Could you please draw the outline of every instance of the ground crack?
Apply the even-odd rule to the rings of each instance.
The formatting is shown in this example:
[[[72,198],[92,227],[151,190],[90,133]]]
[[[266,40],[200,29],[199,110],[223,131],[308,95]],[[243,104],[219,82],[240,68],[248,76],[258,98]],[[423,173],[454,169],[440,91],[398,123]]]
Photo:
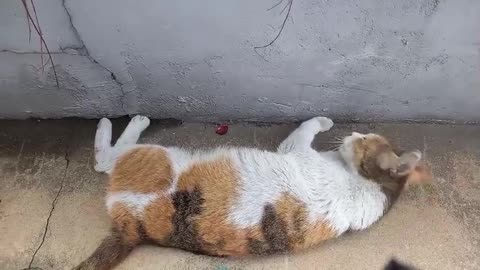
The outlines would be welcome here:
[[[46,222],[41,242],[40,243],[33,254],[28,266],[29,267],[22,270],[27,270],[40,269],[42,268],[34,267],[32,269],[32,265],[34,261],[37,254],[42,247],[45,241],[47,233],[49,228],[50,220],[52,216],[55,209],[56,204],[63,189],[67,174],[70,163],[69,152],[69,148],[67,147],[64,158],[66,162],[66,164],[60,187],[58,190],[54,199],[52,202],[50,211],[48,216]]]

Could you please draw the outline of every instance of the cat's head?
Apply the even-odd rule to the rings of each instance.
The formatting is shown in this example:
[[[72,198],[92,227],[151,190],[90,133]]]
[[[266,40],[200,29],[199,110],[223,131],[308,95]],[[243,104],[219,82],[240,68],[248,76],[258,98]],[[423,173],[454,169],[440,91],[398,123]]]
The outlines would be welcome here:
[[[341,155],[347,164],[352,170],[356,170],[359,174],[367,178],[375,181],[379,180],[384,181],[385,179],[406,178],[406,185],[416,185],[425,183],[429,183],[432,179],[432,174],[430,169],[421,162],[421,152],[417,150],[401,153],[393,147],[386,138],[377,134],[361,134],[354,131],[351,136],[345,137],[339,151]]]

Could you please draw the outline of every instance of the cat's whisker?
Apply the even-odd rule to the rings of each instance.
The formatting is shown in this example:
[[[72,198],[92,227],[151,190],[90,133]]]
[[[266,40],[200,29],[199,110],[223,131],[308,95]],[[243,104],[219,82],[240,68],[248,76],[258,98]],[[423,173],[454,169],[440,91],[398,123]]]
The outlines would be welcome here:
[[[326,148],[327,151],[335,151],[339,149],[341,145],[342,144],[331,144],[333,145],[328,145]]]
[[[340,144],[343,142],[337,141],[320,141],[320,143],[329,144]]]
[[[329,151],[337,151],[340,147],[342,145],[333,145],[329,147],[326,149]]]

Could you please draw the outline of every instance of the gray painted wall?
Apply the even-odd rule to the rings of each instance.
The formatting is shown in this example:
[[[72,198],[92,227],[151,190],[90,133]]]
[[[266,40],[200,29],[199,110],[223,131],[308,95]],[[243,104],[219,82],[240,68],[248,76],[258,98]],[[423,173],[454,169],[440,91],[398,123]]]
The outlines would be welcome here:
[[[293,0],[291,15],[280,37],[272,46],[254,51],[253,47],[268,43],[277,33],[286,13],[279,14],[287,0],[276,8],[268,10],[278,0],[185,0],[181,1],[161,0],[130,1],[124,0],[49,0],[35,1],[43,32],[53,55],[60,81],[60,88],[56,88],[52,70],[49,66],[41,70],[38,38],[34,35],[29,43],[25,13],[19,0],[9,0],[0,2],[0,118],[23,118],[30,117],[53,118],[73,116],[92,118],[106,115],[113,116],[141,113],[157,118],[174,118],[186,120],[214,121],[220,119],[234,119],[272,121],[300,119],[320,114],[337,118],[369,120],[441,119],[480,121],[480,0]]]

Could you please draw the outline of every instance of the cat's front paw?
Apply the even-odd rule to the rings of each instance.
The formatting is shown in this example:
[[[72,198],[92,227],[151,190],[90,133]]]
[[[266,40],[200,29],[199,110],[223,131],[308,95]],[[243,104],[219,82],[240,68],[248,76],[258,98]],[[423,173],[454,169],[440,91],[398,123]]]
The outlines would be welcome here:
[[[316,119],[320,125],[320,132],[324,132],[329,130],[333,127],[334,123],[333,122],[330,118],[324,117],[316,117],[313,119]]]
[[[140,115],[135,115],[129,122],[133,124],[142,130],[146,129],[150,124],[150,120],[148,117]]]

